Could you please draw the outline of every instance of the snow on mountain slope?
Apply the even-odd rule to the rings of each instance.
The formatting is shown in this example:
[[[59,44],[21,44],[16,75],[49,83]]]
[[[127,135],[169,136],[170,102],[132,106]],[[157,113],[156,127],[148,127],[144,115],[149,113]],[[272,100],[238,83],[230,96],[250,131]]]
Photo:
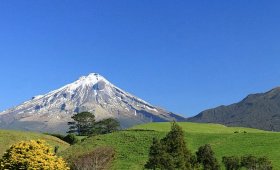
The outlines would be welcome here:
[[[96,73],[92,73],[87,76],[82,76],[76,81],[44,95],[36,96],[20,105],[0,113],[0,128],[13,129],[18,129],[36,131],[59,132],[66,132],[68,128],[67,122],[71,120],[71,116],[76,113],[83,111],[88,111],[94,113],[97,120],[110,117],[117,118],[120,122],[122,127],[127,127],[138,124],[154,121],[184,120],[184,118],[156,107],[126,92],[112,84],[102,76]]]

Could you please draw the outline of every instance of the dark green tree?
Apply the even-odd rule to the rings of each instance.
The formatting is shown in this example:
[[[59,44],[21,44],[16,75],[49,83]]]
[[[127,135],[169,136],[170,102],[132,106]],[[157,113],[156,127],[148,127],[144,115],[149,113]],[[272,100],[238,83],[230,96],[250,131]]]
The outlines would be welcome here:
[[[171,127],[171,131],[166,135],[166,137],[161,140],[161,143],[165,150],[167,154],[169,154],[172,158],[175,168],[180,169],[191,169],[191,154],[190,150],[187,149],[184,137],[184,133],[181,127],[175,122],[173,122]]]
[[[192,170],[200,170],[201,168],[201,166],[197,160],[197,159],[196,155],[192,155],[191,158],[190,163],[191,161],[191,164]]]
[[[201,164],[202,164],[204,170],[218,170],[220,169],[217,159],[216,159],[213,151],[210,145],[208,144],[205,145],[200,147],[196,153],[197,159],[197,161]]]
[[[174,169],[174,167],[172,159],[170,155],[166,153],[162,145],[158,139],[157,138],[153,138],[153,141],[149,151],[149,159],[147,163],[145,164],[145,168],[148,169],[154,169],[152,170],[159,169]]]
[[[120,130],[120,124],[116,119],[112,118],[108,118],[97,122],[98,123],[95,123],[93,130],[93,134],[105,134],[114,132]]]
[[[70,122],[68,122],[69,128],[68,134],[69,133],[77,133],[78,135],[82,135],[86,136],[92,133],[92,130],[94,126],[95,122],[95,118],[94,114],[93,114],[89,112],[83,112],[75,114],[71,117],[74,121]]]
[[[241,168],[240,161],[239,157],[234,156],[230,156],[228,157],[224,156],[222,159],[222,161],[225,166],[226,170],[239,170]]]
[[[258,158],[252,155],[248,155],[246,156],[242,156],[241,159],[241,166],[247,168],[249,170],[257,170]]]
[[[77,123],[74,121],[70,121],[72,122],[68,122],[69,130],[67,133],[72,134],[73,133],[77,133],[78,129],[77,131]]]

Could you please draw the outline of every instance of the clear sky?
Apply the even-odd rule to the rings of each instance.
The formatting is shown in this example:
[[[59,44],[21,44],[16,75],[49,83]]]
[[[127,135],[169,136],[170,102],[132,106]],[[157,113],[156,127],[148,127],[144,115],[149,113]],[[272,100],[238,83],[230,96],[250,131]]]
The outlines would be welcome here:
[[[184,0],[48,0],[44,1],[32,0],[0,0],[0,7],[0,111],[18,104],[36,95],[47,93],[92,72],[98,72],[119,87],[157,106],[161,106],[171,111],[187,116],[194,115],[205,109],[239,101],[249,93],[263,92],[280,85],[280,0],[196,0],[192,1]]]

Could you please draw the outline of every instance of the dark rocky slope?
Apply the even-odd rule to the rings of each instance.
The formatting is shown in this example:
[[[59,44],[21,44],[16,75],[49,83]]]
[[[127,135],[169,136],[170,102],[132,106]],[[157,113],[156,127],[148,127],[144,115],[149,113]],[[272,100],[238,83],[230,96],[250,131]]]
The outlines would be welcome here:
[[[239,126],[255,128],[266,130],[276,131],[280,131],[280,87],[279,87],[264,93],[253,94],[248,96],[240,102],[227,106],[222,106],[204,111],[193,117],[187,119],[188,121],[195,122],[220,123],[229,126]]]

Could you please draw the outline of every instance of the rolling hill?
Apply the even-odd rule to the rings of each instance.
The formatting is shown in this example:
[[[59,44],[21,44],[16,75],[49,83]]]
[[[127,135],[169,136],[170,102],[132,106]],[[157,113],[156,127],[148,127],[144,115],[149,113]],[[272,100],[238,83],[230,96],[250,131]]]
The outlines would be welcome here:
[[[35,140],[40,139],[45,140],[48,144],[52,146],[52,147],[59,146],[59,152],[64,150],[69,147],[69,144],[57,138],[52,136],[39,133],[23,131],[7,130],[0,130],[0,156],[1,158],[4,153],[11,145],[21,141],[30,140]]]
[[[268,156],[272,161],[275,169],[280,169],[280,163],[278,159],[280,156],[280,133],[274,132],[269,132],[255,129],[235,127],[227,127],[223,125],[213,124],[191,123],[184,123],[179,123],[183,128],[185,132],[185,139],[189,148],[191,149],[193,153],[196,151],[199,146],[207,143],[211,144],[216,154],[217,158],[221,161],[222,156],[236,155],[239,156],[246,154],[253,154],[259,156]],[[83,142],[70,147],[61,153],[62,156],[67,159],[73,159],[78,155],[86,153],[98,146],[111,146],[116,149],[117,154],[116,159],[113,163],[113,169],[134,170],[142,169],[148,157],[148,151],[153,137],[162,138],[170,129],[170,123],[149,123],[147,124],[139,125],[125,131],[121,131],[110,134],[88,138]]]

